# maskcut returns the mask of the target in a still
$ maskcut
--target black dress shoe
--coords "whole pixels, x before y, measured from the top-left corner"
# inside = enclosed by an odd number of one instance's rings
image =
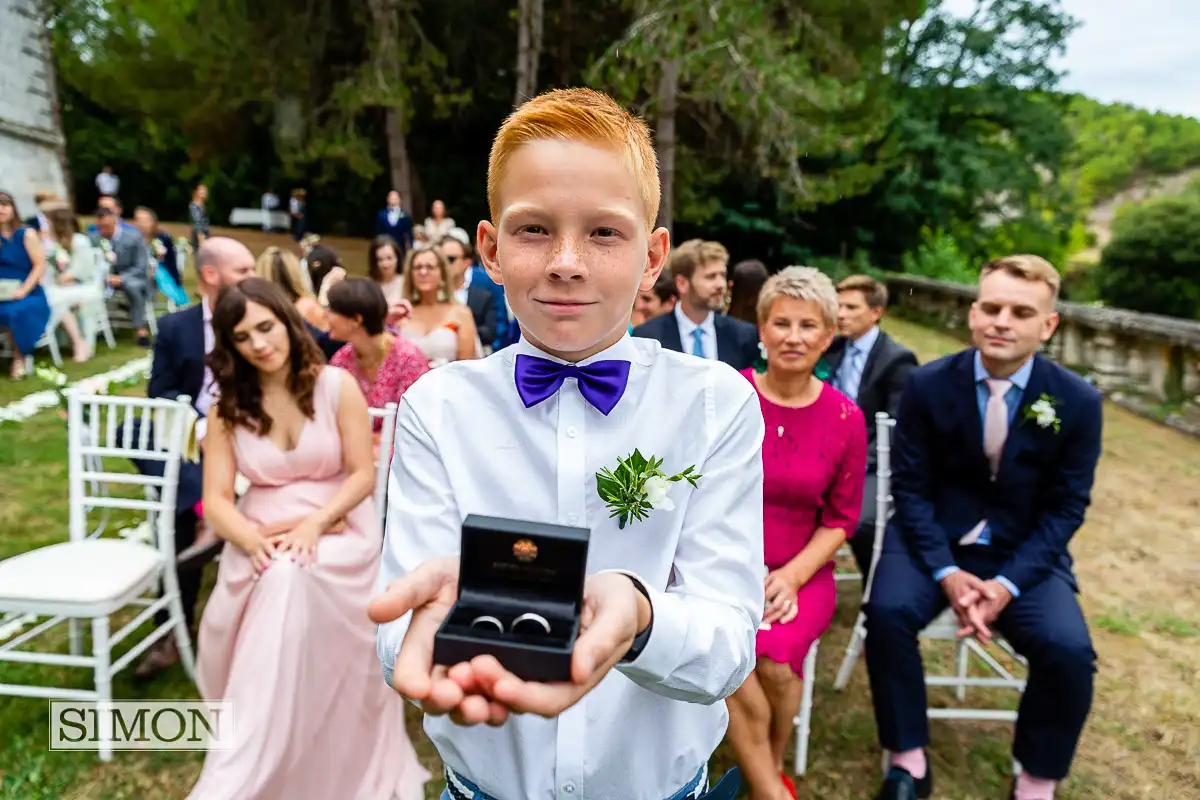
[[[920,779],[914,778],[908,771],[900,767],[892,766],[875,800],[924,800],[932,795],[932,767],[927,764],[926,775]]]

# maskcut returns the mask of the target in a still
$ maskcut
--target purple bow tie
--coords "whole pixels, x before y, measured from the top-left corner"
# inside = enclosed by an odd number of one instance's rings
[[[630,368],[629,361],[613,360],[598,361],[583,367],[571,364],[563,364],[539,357],[520,354],[516,355],[515,373],[516,388],[525,406],[529,408],[543,401],[557,392],[566,378],[576,377],[581,395],[603,414],[608,415],[620,399],[626,387]]]

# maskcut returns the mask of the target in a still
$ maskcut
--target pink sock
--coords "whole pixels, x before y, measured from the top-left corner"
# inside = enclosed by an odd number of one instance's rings
[[[1015,800],[1053,800],[1057,781],[1032,776],[1023,770],[1017,777],[1015,789]]]
[[[891,765],[907,770],[917,781],[924,778],[927,771],[927,763],[924,749],[919,748],[892,754],[891,759]]]

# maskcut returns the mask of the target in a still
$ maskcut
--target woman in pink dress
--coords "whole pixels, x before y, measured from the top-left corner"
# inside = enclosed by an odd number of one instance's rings
[[[430,359],[408,340],[384,329],[389,308],[383,292],[378,284],[366,278],[350,278],[333,286],[329,292],[327,313],[331,337],[347,343],[332,356],[330,364],[346,370],[354,376],[370,408],[384,408],[390,403],[398,403],[404,392],[422,375],[430,370]]]
[[[427,775],[405,734],[403,701],[381,679],[375,654],[375,631],[365,611],[374,589],[383,534],[370,497],[375,478],[367,404],[354,380],[342,370],[326,365],[294,306],[279,288],[258,277],[221,291],[213,311],[214,346],[210,361],[219,392],[205,440],[204,508],[207,520],[225,541],[216,585],[206,606],[199,634],[198,683],[204,699],[231,701],[235,717],[235,747],[210,751],[190,797],[196,800],[382,800],[422,798]],[[234,481],[240,471],[252,484],[240,500],[235,500]]]
[[[833,555],[858,525],[866,464],[866,435],[862,412],[846,397],[814,376],[815,366],[832,341],[837,307],[837,294],[829,278],[812,267],[789,267],[768,280],[758,298],[757,313],[766,366],[762,371],[751,369],[742,373],[756,386],[766,425],[764,445],[764,548],[766,564],[764,621],[757,636],[755,671],[729,699],[729,734],[742,771],[751,788],[751,800],[785,800],[796,796],[794,784],[784,770],[784,755],[802,695],[803,663],[812,645],[831,624],[835,603]]]

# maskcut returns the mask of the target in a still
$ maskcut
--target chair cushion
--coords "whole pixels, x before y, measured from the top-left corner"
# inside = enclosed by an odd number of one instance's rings
[[[0,601],[44,601],[52,603],[100,603],[117,599],[132,589],[160,567],[163,559],[156,549],[134,541],[102,538],[50,545],[0,561]]]

